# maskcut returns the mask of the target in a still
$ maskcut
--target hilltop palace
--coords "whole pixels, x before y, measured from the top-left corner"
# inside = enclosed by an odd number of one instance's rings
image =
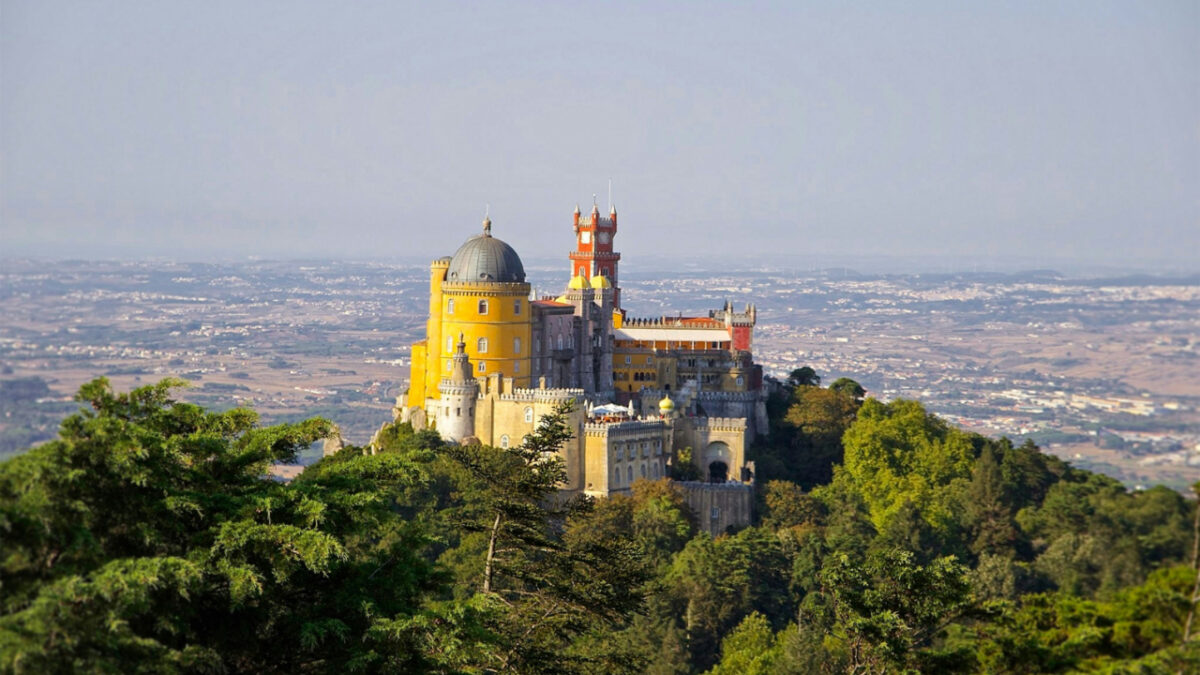
[[[562,295],[532,299],[521,260],[512,247],[491,235],[491,220],[484,219],[482,233],[468,239],[454,254],[431,262],[427,338],[413,344],[409,390],[397,399],[396,417],[417,429],[432,428],[448,441],[511,447],[535,430],[539,418],[567,400],[575,404],[568,421],[575,434],[562,450],[569,478],[563,492],[599,496],[628,492],[635,480],[663,478],[681,450],[688,448],[703,480],[679,483],[706,530],[716,533],[748,524],[753,467],[745,452],[755,435],[767,432],[762,373],[751,354],[755,306],[736,313],[729,304],[702,317],[631,318],[621,306],[618,267],[621,255],[612,248],[618,225],[615,207],[604,218],[595,205],[587,217],[574,209],[575,249],[568,255],[572,274]]]

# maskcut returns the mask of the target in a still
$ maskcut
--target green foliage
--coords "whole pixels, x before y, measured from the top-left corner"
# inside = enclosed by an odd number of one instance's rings
[[[956,490],[963,488],[970,478],[973,458],[972,446],[967,435],[929,414],[916,401],[898,400],[885,404],[869,398],[859,410],[857,419],[844,436],[845,461],[836,478],[863,497],[875,527],[882,530],[909,502],[937,533],[947,534],[956,524]]]

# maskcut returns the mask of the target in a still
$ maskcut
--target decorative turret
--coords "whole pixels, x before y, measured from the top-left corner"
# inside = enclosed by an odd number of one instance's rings
[[[449,375],[442,379],[438,387],[441,399],[440,408],[436,415],[436,427],[443,438],[456,443],[474,435],[475,405],[478,395],[478,384],[473,375],[473,367],[465,351],[465,336],[460,332]]]
[[[675,404],[668,394],[663,397],[658,404],[660,415],[665,418],[671,418],[674,414],[675,408]]]
[[[616,206],[611,206],[608,215],[602,217],[598,205],[594,201],[593,208],[588,216],[583,216],[577,206],[573,215],[573,230],[576,236],[576,249],[570,253],[571,269],[571,277],[582,277],[586,280],[604,276],[612,290],[612,304],[615,309],[620,309],[620,293],[618,271],[620,254],[614,250],[614,241],[617,230]]]

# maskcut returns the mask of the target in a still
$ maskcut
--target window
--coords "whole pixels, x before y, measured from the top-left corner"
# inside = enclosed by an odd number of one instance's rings
[[[602,275],[606,277],[610,276],[609,275],[609,270],[607,267],[603,267],[605,268],[602,268]]]
[[[521,315],[522,311],[522,301],[519,299],[515,299],[513,305],[513,314],[517,316]]]
[[[478,301],[478,313],[481,315],[486,315],[488,312],[488,302],[485,298]]]
[[[646,464],[642,463],[640,466],[640,473],[642,478],[645,478],[647,474],[646,468]]]
[[[641,449],[641,456],[646,458],[649,454],[648,442],[643,442]]]
[[[455,409],[455,416],[457,417],[461,417],[461,408],[459,407]]]
[[[488,342],[487,338],[479,338],[477,341],[477,352],[481,354],[487,353],[488,349]]]
[[[486,372],[486,363],[482,361],[480,361],[478,365],[478,372],[482,373]]]
[[[557,336],[557,348],[558,350],[562,350],[564,348],[564,344],[562,335],[558,335],[560,336]]]
[[[653,357],[651,356],[647,356],[646,361],[647,365],[652,365],[653,363]]]
[[[505,449],[509,448],[510,440],[508,435],[502,435],[500,439],[500,447]]]
[[[514,354],[521,354],[521,341],[520,337],[515,337],[513,340],[513,348]]]
[[[736,379],[736,383],[739,387],[744,385],[744,377],[739,375]]]
[[[622,447],[618,446],[615,451],[615,455],[617,460],[622,460],[624,457],[624,451]]]
[[[620,468],[614,468],[613,479],[613,486],[619,486],[620,482]]]
[[[455,302],[453,298],[447,299],[447,314],[454,314],[455,310]]]
[[[632,362],[632,357],[630,356],[625,356],[625,364],[630,365]]]
[[[710,518],[714,520],[719,519],[720,515],[720,507],[715,506],[711,508],[710,514]]]
[[[524,421],[527,423],[532,423],[534,418],[534,413],[532,407],[526,407],[524,411]]]
[[[628,480],[631,484],[634,479],[634,466],[630,465],[627,472]]]
[[[452,336],[447,336],[446,341],[446,352],[449,353],[454,351],[453,339]]]
[[[519,374],[520,372],[520,362],[516,360],[513,364],[513,373],[515,374]]]

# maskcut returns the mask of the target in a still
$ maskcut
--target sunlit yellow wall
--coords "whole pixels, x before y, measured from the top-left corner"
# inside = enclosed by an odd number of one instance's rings
[[[410,383],[407,396],[407,406],[423,407],[426,399],[426,391],[425,387],[426,377],[426,340],[422,340],[412,345],[412,352],[410,376]]]
[[[439,370],[442,362],[438,357],[443,343],[441,319],[442,287],[451,258],[443,257],[431,262],[430,275],[429,317],[427,322],[426,341],[426,350],[423,375],[424,384],[422,397],[417,398],[410,393],[409,399],[410,405],[423,406],[426,398],[438,398],[438,386],[444,370]],[[410,392],[414,388],[410,383]],[[414,352],[414,368],[416,361]]]
[[[439,338],[435,346],[430,332],[430,352],[438,355],[437,359],[430,358],[429,363],[438,365],[427,381],[427,389],[432,397],[436,397],[436,383],[449,369],[452,356],[461,333],[477,377],[498,374],[512,378],[516,387],[531,386],[532,310],[528,297],[531,287],[526,283],[475,282],[444,282],[440,287],[438,312]],[[487,352],[479,352],[479,338],[487,338]],[[479,313],[480,300],[488,300],[487,314]]]
[[[613,362],[614,380],[615,388],[619,391],[638,392],[644,387],[655,388],[660,388],[660,381],[658,375],[657,358],[650,349],[640,348],[619,347],[614,350]],[[635,379],[635,373],[641,373],[645,379],[639,380]],[[627,358],[631,363],[626,363]]]

